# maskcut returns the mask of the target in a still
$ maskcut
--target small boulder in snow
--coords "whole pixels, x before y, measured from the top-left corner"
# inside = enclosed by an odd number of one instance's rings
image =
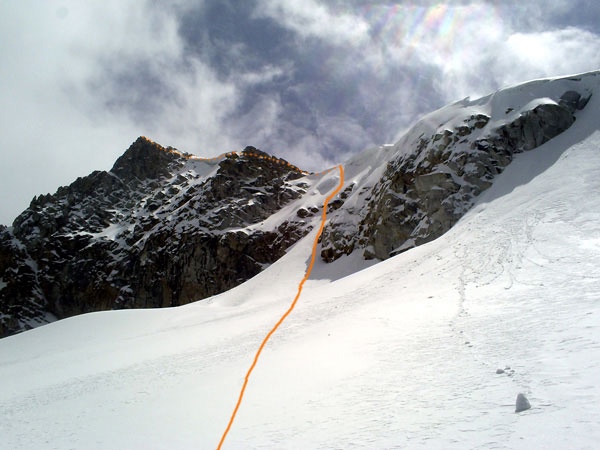
[[[519,413],[526,410],[530,409],[531,407],[530,403],[524,394],[520,393],[519,393],[516,400],[516,406],[515,413]]]

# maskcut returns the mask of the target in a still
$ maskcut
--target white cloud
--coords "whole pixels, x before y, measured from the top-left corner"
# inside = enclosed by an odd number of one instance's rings
[[[313,0],[261,0],[256,10],[257,15],[266,16],[293,30],[301,37],[312,37],[323,39],[332,44],[349,44],[356,45],[368,41],[368,23],[356,15],[348,13],[331,11],[324,3]]]
[[[423,2],[391,6],[384,4],[371,8],[370,24],[377,27],[377,33],[365,53],[364,64],[368,64],[384,74],[395,66],[403,66],[412,76],[407,89],[418,89],[419,78],[430,77],[441,100],[445,103],[467,96],[484,95],[506,85],[537,78],[583,72],[600,68],[600,36],[583,28],[571,27],[558,27],[552,21],[569,10],[567,1],[555,0],[544,4],[522,1],[496,6],[484,1],[463,1],[440,3]],[[396,95],[405,96],[400,91]]]
[[[528,79],[542,77],[575,74],[600,68],[600,36],[586,31],[574,28],[549,31],[535,33],[513,33],[499,49],[495,70],[501,85],[513,84]]]
[[[0,223],[9,223],[29,202],[34,195],[56,190],[59,184],[65,184],[83,173],[107,166],[114,155],[106,156],[107,150],[126,145],[122,138],[125,124],[106,124],[101,119],[83,116],[78,106],[77,91],[70,88],[83,82],[90,69],[73,58],[68,43],[77,32],[71,28],[70,16],[76,15],[76,11],[59,10],[47,2],[2,2],[0,14],[0,52],[3,62],[0,67],[0,122],[3,128],[0,137],[0,177],[2,185],[0,192]]]
[[[533,79],[579,73],[600,68],[600,36],[575,28],[539,32],[505,32],[496,39],[487,42],[483,49],[472,48],[468,51],[463,51],[462,56],[456,57],[451,65],[440,64],[440,70],[443,75],[439,81],[439,88],[448,102],[467,96],[475,96],[484,95],[499,88]]]

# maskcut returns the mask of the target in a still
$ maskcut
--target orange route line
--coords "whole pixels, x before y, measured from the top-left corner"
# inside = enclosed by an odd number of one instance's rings
[[[279,320],[266,336],[263,340],[245,377],[237,402],[227,426],[218,445],[217,450],[221,450],[223,444],[231,428],[241,404],[249,379],[267,342],[283,322],[290,314],[294,309],[303,289],[304,284],[308,279],[313,268],[317,252],[318,242],[324,228],[327,215],[327,207],[330,201],[339,193],[343,186],[344,182],[344,170],[342,165],[339,165],[340,181],[336,189],[328,196],[324,202],[321,223],[313,244],[311,258],[309,265],[303,278],[299,284],[296,296],[287,311],[283,314]],[[322,173],[331,171],[329,170]]]

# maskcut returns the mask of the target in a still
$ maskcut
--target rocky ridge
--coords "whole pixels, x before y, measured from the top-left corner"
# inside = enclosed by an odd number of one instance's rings
[[[523,104],[522,86],[473,101],[467,99],[427,116],[392,147],[378,150],[393,154],[387,158],[385,169],[369,187],[357,183],[347,188],[337,213],[333,213],[322,238],[322,257],[329,262],[360,249],[365,259],[384,259],[435,239],[450,229],[473,204],[475,197],[492,185],[493,179],[521,152],[535,149],[566,130],[575,122],[578,113],[584,109],[592,94],[579,77],[554,81],[534,86],[539,91],[532,100]],[[450,110],[464,114],[449,114]],[[503,112],[498,119],[498,108]]]
[[[288,203],[304,194],[308,185],[298,180],[304,175],[300,169],[249,146],[239,154],[231,153],[218,162],[208,163],[159,145],[141,136],[116,162],[110,171],[97,171],[50,195],[34,197],[29,208],[16,218],[12,227],[0,230],[0,278],[4,286],[0,292],[0,335],[7,335],[50,320],[88,312],[111,309],[177,306],[225,291],[252,277],[284,254],[285,250],[311,229],[311,224],[297,215],[277,221],[271,229],[248,231],[247,227],[264,221]]]
[[[115,163],[110,171],[97,171],[50,195],[37,196],[9,228],[0,226],[0,337],[11,334],[57,319],[98,310],[177,306],[223,292],[249,279],[282,256],[290,246],[308,233],[317,222],[323,199],[335,183],[336,173],[311,174],[251,147],[207,162],[141,137]],[[569,128],[584,110],[598,81],[598,71],[583,76],[540,80],[509,88],[473,102],[468,98],[430,114],[413,126],[396,144],[365,151],[345,163],[346,184],[336,199],[329,204],[328,222],[321,237],[321,258],[330,263],[359,250],[365,259],[384,259],[432,240],[450,229],[519,152],[535,149]]]

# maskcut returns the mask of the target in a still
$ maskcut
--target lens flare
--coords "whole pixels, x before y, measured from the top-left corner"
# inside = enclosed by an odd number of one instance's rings
[[[490,32],[490,28],[495,29],[501,21],[497,7],[492,5],[480,3],[472,3],[465,5],[436,4],[427,6],[408,3],[388,5],[373,4],[363,7],[362,16],[371,26],[370,30],[373,41],[393,52],[400,53],[402,58],[410,58],[415,49],[420,47],[433,48],[447,52],[459,52],[463,49],[455,47],[465,42],[465,34],[473,31],[471,27],[464,24],[477,24],[479,28]],[[471,35],[470,40],[471,45],[477,45],[477,39]]]

